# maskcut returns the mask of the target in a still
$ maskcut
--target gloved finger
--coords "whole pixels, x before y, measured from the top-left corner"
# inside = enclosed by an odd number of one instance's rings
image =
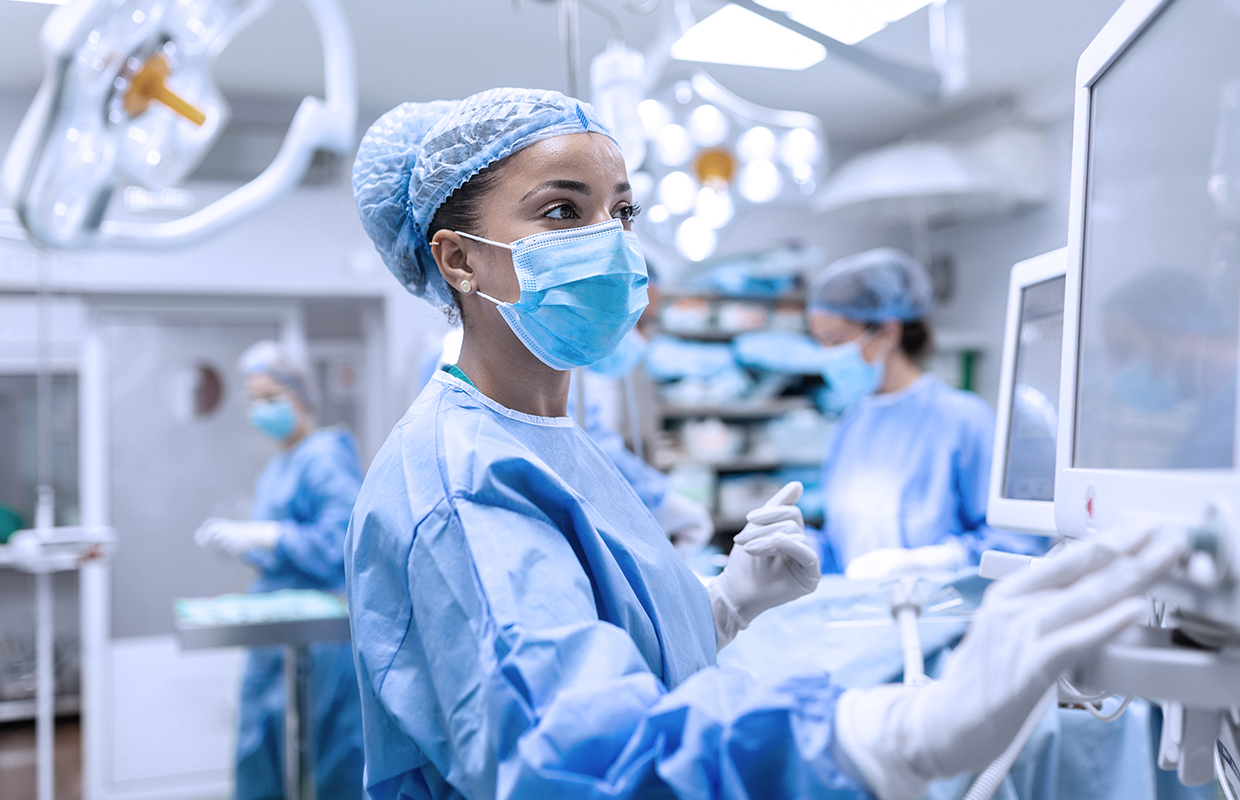
[[[1010,595],[1020,594],[1067,586],[1085,575],[1099,570],[1123,554],[1134,553],[1148,545],[1156,532],[1156,528],[1142,524],[1118,526],[1083,543],[1072,544],[1059,553],[1035,564],[1032,568],[1004,582],[1002,593]]]
[[[747,522],[762,525],[787,520],[792,520],[803,526],[803,515],[801,509],[795,505],[789,505],[777,506],[765,505],[749,512],[746,516]]]
[[[1164,541],[1151,545],[1136,555],[1119,557],[1103,568],[1081,579],[1071,586],[1053,593],[1046,601],[1045,610],[1039,615],[1043,632],[1067,626],[1129,597],[1141,594],[1167,575],[1179,558],[1180,551],[1174,542]]]
[[[803,491],[803,485],[798,481],[791,481],[784,486],[763,505],[768,507],[773,506],[785,506],[795,504],[800,497]]]
[[[754,556],[777,557],[787,557],[803,567],[807,567],[818,564],[818,555],[809,545],[790,536],[772,536],[742,545],[746,553]]]
[[[1125,629],[1146,619],[1149,609],[1149,602],[1144,598],[1129,598],[1099,613],[1094,614],[1045,638],[1040,645],[1041,657],[1049,674],[1056,675],[1079,661],[1092,650],[1113,638]]]
[[[804,530],[802,526],[793,521],[787,520],[766,525],[749,524],[742,531],[734,536],[733,540],[734,544],[746,544],[769,536],[780,535],[791,535],[800,533]]]

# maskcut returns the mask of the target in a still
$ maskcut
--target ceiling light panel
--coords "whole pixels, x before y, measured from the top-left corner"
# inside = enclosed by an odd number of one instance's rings
[[[826,58],[827,52],[822,45],[741,7],[729,4],[696,24],[671,46],[671,56],[678,60],[791,70],[795,71],[804,70]]]

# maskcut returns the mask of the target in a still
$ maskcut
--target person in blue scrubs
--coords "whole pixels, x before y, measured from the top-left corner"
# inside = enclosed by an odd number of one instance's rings
[[[258,432],[280,443],[280,449],[258,478],[250,520],[208,519],[195,535],[200,545],[220,555],[243,559],[260,573],[250,592],[268,592],[284,589],[315,589],[335,593],[344,593],[344,537],[363,476],[353,435],[340,428],[315,428],[305,374],[277,343],[265,340],[248,348],[241,361],[250,403],[249,421]],[[329,800],[363,797],[362,717],[357,678],[349,644],[312,644],[312,717],[317,797]],[[283,736],[285,696],[281,647],[251,649],[242,682],[236,760],[236,799],[241,800],[276,800],[283,797]]]
[[[645,305],[645,265],[631,228],[636,209],[618,146],[588,105],[549,90],[495,89],[458,101],[402,104],[379,119],[362,140],[352,177],[359,216],[388,267],[410,292],[463,319],[461,358],[434,375],[378,452],[358,497],[345,546],[349,606],[365,726],[366,790],[373,800],[585,798],[919,797],[932,777],[980,768],[999,754],[1061,670],[1148,611],[1138,594],[1180,557],[1183,545],[1138,529],[1092,541],[992,590],[942,680],[932,685],[843,691],[821,672],[775,682],[715,666],[715,652],[761,612],[814,590],[821,575],[796,505],[801,486],[792,482],[750,515],[722,574],[703,582],[683,562],[631,485],[588,435],[566,415],[570,371],[613,353]]]
[[[1043,539],[995,530],[985,523],[995,418],[989,406],[975,394],[954,389],[919,366],[931,348],[931,332],[926,318],[933,306],[933,288],[927,273],[915,259],[891,247],[855,254],[831,264],[811,282],[808,300],[809,333],[825,348],[822,372],[828,386],[823,400],[829,411],[841,414],[824,459],[822,484],[824,496],[824,561],[826,571],[841,571],[858,579],[880,579],[905,571],[961,569],[979,562],[981,552],[990,548],[1035,555],[1044,549]]]

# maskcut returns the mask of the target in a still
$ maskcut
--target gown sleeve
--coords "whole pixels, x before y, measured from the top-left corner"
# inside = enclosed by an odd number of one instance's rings
[[[624,628],[599,619],[609,600],[589,578],[561,520],[499,504],[444,498],[419,521],[397,503],[375,505],[355,519],[350,559],[350,600],[366,730],[368,792],[376,800],[453,797],[509,800],[607,798],[867,797],[861,785],[840,768],[835,752],[834,707],[841,691],[824,673],[764,686],[742,671],[706,666],[668,692]]]
[[[269,571],[292,568],[321,583],[330,584],[338,583],[343,570],[344,542],[351,514],[359,492],[362,478],[355,449],[350,441],[336,440],[328,447],[319,447],[307,461],[290,506],[295,512],[293,518],[283,520],[281,534],[274,548],[268,553],[252,551],[261,562],[259,566]]]
[[[987,407],[965,425],[955,460],[953,480],[961,532],[959,540],[966,550],[972,565],[979,564],[982,552],[992,549],[1037,556],[1045,551],[1046,539],[994,528],[987,524],[986,515],[988,504],[994,430],[995,423],[994,416]]]

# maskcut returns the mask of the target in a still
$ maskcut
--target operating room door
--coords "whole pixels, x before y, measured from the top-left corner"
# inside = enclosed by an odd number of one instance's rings
[[[292,306],[236,309],[189,304],[183,308],[103,309],[95,315],[106,434],[107,505],[119,546],[111,564],[109,636],[104,661],[110,674],[105,683],[108,725],[98,731],[108,752],[101,769],[107,797],[218,796],[229,789],[242,652],[235,650],[181,652],[174,637],[173,600],[243,591],[254,573],[244,564],[205,553],[193,543],[193,531],[207,517],[248,518],[255,479],[276,448],[246,425],[243,379],[236,364],[244,349],[259,339],[296,339],[298,313]]]

